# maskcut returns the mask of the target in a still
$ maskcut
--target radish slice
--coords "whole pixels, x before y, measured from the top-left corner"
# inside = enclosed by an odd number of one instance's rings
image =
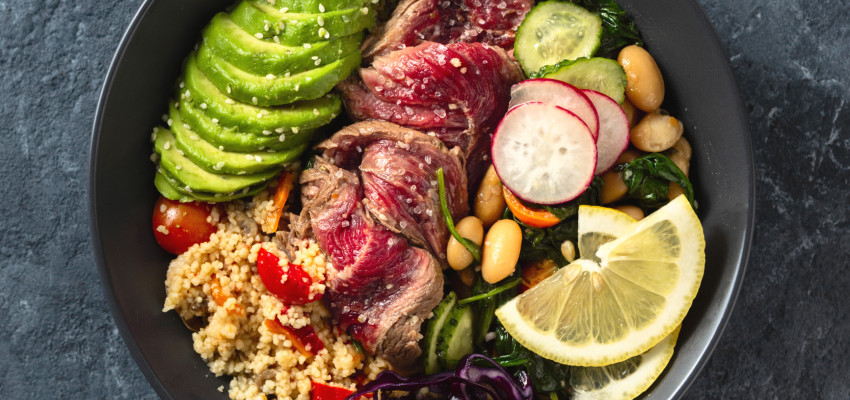
[[[594,176],[597,154],[596,144],[590,130],[582,120],[573,113],[555,105],[539,102],[530,102],[512,108],[501,121],[494,134],[491,150],[493,165],[503,184],[519,198],[536,204],[556,204],[572,200],[586,190]]]
[[[625,150],[628,147],[630,130],[628,119],[625,113],[616,101],[606,95],[596,91],[590,90],[584,90],[585,95],[591,100],[597,112],[599,120],[599,133],[596,144],[598,152],[598,156],[595,174],[600,174],[605,172],[611,168],[619,157]]]
[[[582,90],[562,81],[542,78],[523,81],[511,87],[511,100],[509,104],[509,109],[528,102],[541,102],[555,105],[570,111],[577,115],[589,128],[594,138],[598,138],[599,126],[597,112],[591,101]]]

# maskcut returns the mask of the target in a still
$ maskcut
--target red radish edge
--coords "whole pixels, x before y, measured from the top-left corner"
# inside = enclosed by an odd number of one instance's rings
[[[597,157],[597,150],[591,131],[577,115],[571,111],[555,105],[542,102],[527,102],[510,109],[503,118],[495,130],[491,144],[491,157],[495,171],[505,186],[520,199],[537,204],[557,204],[566,202],[574,199],[587,190],[593,179]],[[496,150],[499,145],[508,146],[501,143],[500,138],[505,135],[506,123],[516,116],[518,112],[528,111],[530,107],[541,107],[550,108],[541,112],[557,110],[575,119],[576,126],[581,128],[589,142],[583,144],[591,152],[593,158],[576,164],[583,165],[592,165],[593,167],[585,172],[587,176],[577,183],[573,184],[569,191],[565,191],[560,198],[544,199],[530,197],[521,190],[515,190],[517,183],[510,176],[506,176],[504,169],[508,164],[501,164],[501,152]],[[561,173],[573,173],[575,169],[567,171],[557,171]],[[546,190],[545,193],[554,193],[554,190]],[[526,176],[527,180],[535,178]],[[514,177],[522,175],[514,173]],[[575,136],[580,140],[581,136]],[[515,157],[521,157],[517,153]],[[584,175],[584,171],[578,171]],[[514,157],[510,157],[516,162]]]
[[[529,102],[541,102],[555,105],[574,113],[588,126],[594,139],[597,140],[599,134],[600,126],[598,114],[593,103],[583,90],[560,80],[545,78],[538,78],[522,81],[512,86],[511,93],[510,109]],[[560,93],[553,93],[556,89]]]
[[[605,94],[591,90],[583,90],[595,107],[599,121],[599,135],[597,139],[597,162],[595,174],[599,175],[607,171],[614,166],[617,160],[626,149],[629,143],[630,128],[628,118],[620,105],[614,100]]]

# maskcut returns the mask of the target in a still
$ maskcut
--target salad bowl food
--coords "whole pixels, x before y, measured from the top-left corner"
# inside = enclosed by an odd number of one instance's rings
[[[185,321],[173,312],[163,313],[164,279],[173,256],[160,249],[151,230],[151,212],[159,194],[151,182],[165,172],[153,166],[170,147],[157,139],[157,154],[151,155],[151,128],[171,119],[163,117],[186,56],[195,49],[203,28],[217,12],[227,9],[233,1],[150,1],[144,2],[121,43],[106,80],[96,116],[91,150],[90,205],[92,237],[105,291],[118,326],[132,354],[156,391],[164,398],[227,398],[228,376],[216,377],[194,349]],[[754,210],[752,151],[743,108],[729,62],[702,10],[694,1],[619,0],[637,26],[646,48],[650,49],[663,74],[666,93],[662,107],[683,122],[685,134],[693,148],[689,178],[697,190],[694,202],[705,239],[704,272],[699,290],[681,326],[675,352],[665,371],[643,396],[655,398],[680,398],[710,355],[730,315],[744,273],[752,235]],[[507,114],[554,109],[565,121],[585,130],[591,148],[597,136],[569,110],[539,105],[521,104]],[[263,106],[263,102],[283,99],[297,101],[290,90],[258,97],[251,87],[234,87],[234,96],[242,96],[241,101]],[[430,149],[434,157],[449,157],[436,139],[424,138],[404,143]],[[326,141],[318,148],[339,161],[345,142]],[[375,123],[364,123],[358,132],[403,129]],[[547,204],[569,201],[588,187],[589,181],[581,190],[560,194]],[[170,192],[176,197],[196,195],[188,186]],[[280,132],[280,142],[297,134],[298,130]],[[439,253],[428,237],[420,245]],[[371,43],[364,54],[368,54],[381,46],[381,41]],[[157,186],[164,195],[169,183],[159,179]],[[496,131],[497,138],[509,125],[503,121]],[[319,19],[320,35],[327,34],[324,20]],[[605,95],[594,91],[589,97],[612,100]],[[463,173],[456,170],[453,179],[464,181]],[[340,59],[346,65],[349,70],[357,63]],[[456,45],[451,51],[473,51]],[[209,62],[198,51],[198,63]],[[302,177],[305,188],[315,183]],[[616,155],[606,160],[606,168],[613,163]],[[328,134],[341,128],[332,123]],[[296,40],[282,35],[274,40]],[[406,138],[413,133],[398,130]],[[590,166],[588,182],[595,169]],[[443,169],[438,171],[443,186]],[[322,171],[334,170],[328,164]],[[431,155],[424,159],[430,165]]]

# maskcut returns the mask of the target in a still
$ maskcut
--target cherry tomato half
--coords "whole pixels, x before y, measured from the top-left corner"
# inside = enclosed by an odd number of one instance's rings
[[[310,287],[313,281],[310,275],[306,273],[300,265],[289,263],[286,271],[279,265],[280,261],[279,257],[269,252],[264,248],[260,248],[257,259],[257,265],[258,273],[263,283],[268,291],[280,299],[286,304],[305,304],[319,299],[321,295],[310,296]]]
[[[154,235],[156,240],[162,248],[171,253],[179,255],[195,244],[205,242],[216,231],[217,227],[207,221],[213,208],[210,204],[195,202],[183,203],[171,200],[161,196],[156,203],[154,207],[152,226]]]

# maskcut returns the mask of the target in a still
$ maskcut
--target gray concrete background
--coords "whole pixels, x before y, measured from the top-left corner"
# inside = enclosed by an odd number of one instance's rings
[[[757,227],[749,269],[734,314],[713,356],[686,396],[690,399],[806,398],[845,399],[850,395],[850,307],[845,295],[850,287],[848,203],[850,162],[850,4],[845,0],[700,0],[730,56],[746,102],[756,155]],[[0,0],[0,179],[2,235],[0,239],[0,388],[4,398],[152,399],[157,397],[129,355],[110,315],[100,285],[89,241],[86,195],[88,152],[92,120],[100,87],[117,43],[141,1]]]

